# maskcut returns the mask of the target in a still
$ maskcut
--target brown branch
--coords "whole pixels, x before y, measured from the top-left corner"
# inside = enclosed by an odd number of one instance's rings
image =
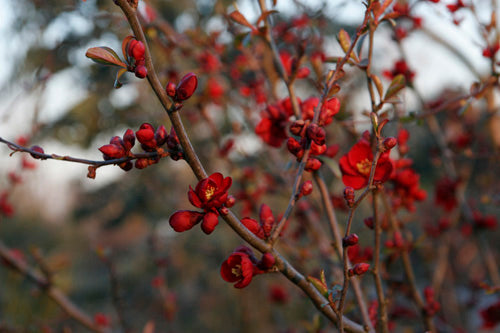
[[[199,180],[206,178],[207,174],[204,169],[190,142],[175,105],[170,101],[163,88],[154,69],[148,45],[135,11],[129,4],[127,0],[115,0],[115,2],[121,9],[125,15],[137,39],[144,43],[145,47],[145,61],[148,72],[148,79],[152,88],[166,111],[179,138],[180,143],[184,151],[186,159],[193,172]],[[317,309],[333,322],[338,320],[334,312],[329,307],[323,306],[329,302],[287,261],[275,250],[268,244],[256,236],[247,229],[230,210],[227,214],[222,216],[231,228],[242,238],[262,253],[271,252],[276,260],[276,266],[280,271],[284,275],[291,281],[303,290],[313,302]],[[363,328],[358,324],[346,318],[346,328],[353,332],[364,332]]]

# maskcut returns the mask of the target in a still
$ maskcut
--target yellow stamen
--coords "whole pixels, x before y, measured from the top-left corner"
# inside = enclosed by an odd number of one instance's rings
[[[360,173],[364,175],[368,175],[370,174],[372,162],[366,158],[365,159],[357,163],[356,162],[356,167],[359,172]]]
[[[237,277],[239,277],[241,274],[241,265],[235,265],[231,270],[232,274]]]
[[[216,187],[210,186],[205,190],[205,196],[207,200],[210,200],[211,198],[214,194],[216,189],[214,188]]]

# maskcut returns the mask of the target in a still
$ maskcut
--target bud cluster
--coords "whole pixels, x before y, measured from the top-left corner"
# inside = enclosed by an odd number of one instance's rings
[[[141,79],[147,77],[147,69],[145,66],[145,47],[142,42],[135,39],[131,39],[126,46],[128,57],[129,71],[134,72],[137,77]]]
[[[159,126],[155,131],[152,125],[147,122],[141,125],[139,130],[135,132],[131,129],[127,129],[122,137],[116,136],[111,138],[109,144],[100,147],[99,149],[103,154],[104,160],[120,159],[126,157],[134,158],[136,157],[131,151],[135,144],[136,138],[140,143],[142,149],[146,152],[159,152],[155,157],[141,157],[136,159],[135,164],[135,168],[142,169],[158,162],[161,157],[169,156],[174,160],[182,159],[182,151],[176,133],[172,127],[169,135],[163,125]],[[128,160],[120,163],[119,165],[123,170],[128,171],[133,168],[132,162]],[[168,153],[161,147],[167,143]]]

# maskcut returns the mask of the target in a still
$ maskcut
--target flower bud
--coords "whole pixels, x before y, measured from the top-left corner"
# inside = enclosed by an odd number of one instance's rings
[[[293,137],[289,137],[287,141],[287,147],[290,152],[294,155],[297,156],[303,149],[302,145],[294,138]]]
[[[143,43],[141,41],[133,40],[129,43],[129,48],[128,52],[130,56],[137,60],[140,60],[144,58],[145,51],[145,47]]]
[[[300,136],[301,136],[301,133],[305,124],[304,120],[296,120],[298,121],[294,121],[290,126],[290,131],[293,135]]]
[[[348,186],[344,189],[344,198],[346,201],[348,206],[351,207],[354,203],[355,195],[354,190],[352,187]]]
[[[145,66],[141,65],[136,67],[134,73],[135,71],[135,76],[142,79],[146,77],[147,75],[147,68]]]
[[[311,143],[310,151],[311,155],[321,155],[326,152],[327,146],[326,148],[326,144],[320,145],[316,144],[313,140]]]
[[[229,195],[225,203],[225,206],[230,208],[233,207],[236,201],[235,197],[231,195]]]
[[[348,270],[348,272],[349,276],[358,275],[362,275],[367,272],[370,266],[369,264],[365,263],[358,263],[352,268]]]
[[[183,77],[179,83],[176,88],[176,92],[175,99],[178,101],[183,101],[188,99],[192,96],[195,91],[196,90],[198,81],[196,75],[193,73],[188,73]]]
[[[311,194],[313,190],[313,186],[312,181],[308,180],[309,181],[304,182],[301,187],[300,192],[301,195],[306,196]]]
[[[317,159],[313,158],[309,158],[306,163],[305,170],[310,172],[318,170],[321,167],[322,163]]]
[[[123,136],[123,144],[126,150],[129,151],[134,146],[135,142],[135,135],[132,129],[127,129]]]
[[[347,247],[352,246],[358,244],[359,237],[355,234],[354,233],[347,236],[342,239],[342,243],[343,247]]]
[[[158,146],[162,146],[166,142],[168,138],[168,134],[165,127],[162,125],[158,127],[155,134],[155,139],[156,141]]]
[[[307,129],[306,133],[308,138],[315,142],[316,144],[321,145],[325,144],[326,133],[324,129],[316,124],[310,124]]]
[[[135,163],[135,167],[138,169],[142,169],[146,168],[149,164],[148,159],[146,158],[138,158]]]
[[[99,148],[100,151],[106,156],[110,158],[115,159],[123,157],[125,154],[125,149],[121,146],[114,144],[108,144]]]
[[[172,82],[168,82],[165,89],[168,96],[172,98],[174,98],[176,94],[176,85]]]
[[[274,256],[270,253],[264,253],[259,263],[258,262],[258,267],[263,270],[267,270],[271,269],[274,265],[275,264],[275,260]]]
[[[44,154],[44,149],[39,146],[35,145],[30,148],[30,149],[35,152],[39,153]],[[30,154],[33,158],[38,159],[42,158],[32,153]]]
[[[364,223],[368,228],[373,230],[374,228],[374,221],[373,217],[368,217],[364,219]]]
[[[153,126],[148,123],[143,123],[140,127],[140,129],[136,132],[136,136],[139,142],[141,143],[145,143],[149,141],[152,141],[155,137],[154,129]]]
[[[387,137],[383,142],[384,148],[387,150],[389,150],[396,146],[397,143],[397,139],[393,137]]]

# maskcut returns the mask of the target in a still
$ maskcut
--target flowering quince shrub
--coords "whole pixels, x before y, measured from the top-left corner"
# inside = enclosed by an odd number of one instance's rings
[[[0,194],[1,227],[17,235],[23,224],[22,196],[16,194],[40,165],[50,165],[49,159],[86,165],[87,177],[100,184],[101,168],[114,168],[120,173],[110,186],[82,194],[74,219],[86,227],[62,235],[86,234],[71,246],[85,246],[61,258],[29,243],[10,241],[8,231],[0,241],[1,269],[18,272],[24,280],[5,274],[8,285],[35,283],[37,295],[54,301],[43,323],[6,322],[6,331],[23,332],[30,326],[42,332],[90,330],[96,332],[143,332],[188,331],[233,332],[243,325],[247,331],[434,332],[494,331],[500,327],[500,278],[498,245],[500,118],[498,111],[499,39],[495,6],[482,8],[468,1],[369,0],[361,4],[362,19],[353,26],[308,9],[307,3],[291,18],[278,13],[280,1],[259,1],[257,18],[221,1],[208,10],[200,2],[198,26],[183,30],[181,4],[136,0],[111,0],[104,4],[81,3],[87,11],[95,10],[95,27],[114,34],[121,43],[121,56],[110,46],[88,46],[84,56],[96,63],[88,69],[88,89],[96,94],[68,116],[52,125],[36,124],[28,137],[0,139],[14,159],[20,156],[16,169],[6,171]],[[443,44],[452,54],[442,56],[431,46],[426,52],[431,57],[451,57],[477,76],[465,89],[445,83],[430,93],[424,89],[436,78],[426,78],[428,60],[413,58],[412,37]],[[436,18],[461,32],[463,19],[477,28],[476,54],[488,69],[478,71],[457,46],[439,37],[440,28],[426,22]],[[81,133],[97,158],[89,159],[52,153],[44,144],[45,133]],[[89,243],[99,266],[89,277],[69,287],[63,283],[86,269],[71,270],[67,262],[77,267],[82,252],[88,252]],[[95,299],[86,304],[81,295],[105,292],[85,289],[106,268],[110,296],[97,305]],[[121,110],[113,95],[122,92],[135,100]],[[12,304],[13,292],[0,297],[0,304]],[[47,240],[47,251],[63,250]],[[107,26],[99,20],[109,14]]]

